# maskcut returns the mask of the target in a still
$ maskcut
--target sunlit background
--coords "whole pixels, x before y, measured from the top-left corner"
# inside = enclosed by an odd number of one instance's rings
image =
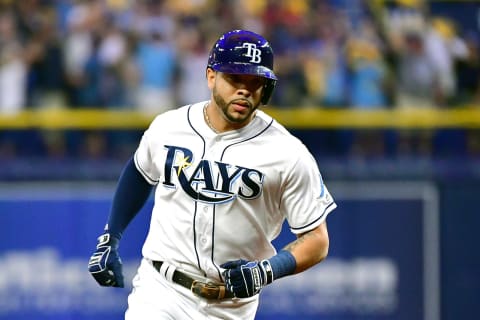
[[[209,50],[220,34],[232,29],[247,29],[260,33],[270,41],[275,53],[275,71],[279,80],[269,105],[264,110],[279,120],[305,143],[317,160],[324,179],[339,206],[328,219],[331,243],[328,260],[304,273],[274,283],[263,291],[257,319],[400,320],[476,320],[480,286],[480,257],[478,246],[480,179],[480,1],[351,0],[0,0],[0,320],[122,320],[131,280],[140,260],[140,249],[148,227],[151,200],[128,228],[120,249],[127,279],[126,289],[99,288],[87,271],[87,262],[106,220],[115,183],[126,160],[133,154],[142,134],[157,113],[210,98],[204,74]],[[279,247],[292,239],[287,227],[274,244]]]

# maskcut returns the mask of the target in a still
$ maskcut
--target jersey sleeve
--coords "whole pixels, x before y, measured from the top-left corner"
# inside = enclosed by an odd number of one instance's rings
[[[286,181],[281,201],[281,208],[285,215],[289,224],[291,231],[295,234],[303,233],[313,229],[323,223],[330,212],[336,208],[336,204],[323,181],[322,177],[315,160],[309,152],[307,152],[299,158],[288,176]]]
[[[154,185],[158,184],[160,178],[160,174],[156,168],[153,161],[154,157],[153,153],[155,148],[152,145],[151,137],[154,133],[155,129],[155,120],[150,126],[144,133],[142,137],[138,147],[134,155],[134,162],[137,169],[142,175],[150,184]]]

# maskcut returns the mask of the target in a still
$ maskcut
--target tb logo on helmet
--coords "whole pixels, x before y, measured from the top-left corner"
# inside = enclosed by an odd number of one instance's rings
[[[260,63],[261,61],[261,50],[259,49],[257,49],[256,44],[252,43],[243,43],[243,48],[247,48],[247,52],[245,56],[249,57],[250,59],[251,57],[250,62],[256,63]]]

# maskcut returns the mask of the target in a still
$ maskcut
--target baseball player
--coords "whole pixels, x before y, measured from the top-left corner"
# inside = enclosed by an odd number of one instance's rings
[[[142,250],[143,259],[133,280],[133,289],[129,296],[125,320],[170,319],[254,319],[261,289],[280,278],[304,271],[323,260],[328,252],[329,240],[325,218],[336,206],[323,181],[315,160],[304,145],[283,127],[258,107],[268,102],[277,80],[273,70],[273,51],[268,42],[258,34],[243,30],[235,30],[223,34],[214,45],[210,53],[206,70],[206,78],[211,94],[211,100],[192,104],[158,115],[145,132],[136,151],[121,173],[104,233],[98,239],[98,244],[89,262],[89,271],[101,286],[123,287],[122,266],[118,251],[120,240],[125,229],[144,204],[155,185],[154,204],[149,231]],[[297,239],[278,252],[270,243],[278,236],[285,218]]]

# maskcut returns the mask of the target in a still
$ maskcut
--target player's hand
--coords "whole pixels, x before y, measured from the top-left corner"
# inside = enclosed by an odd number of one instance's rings
[[[98,238],[98,243],[95,251],[92,255],[87,266],[89,271],[95,279],[101,286],[124,287],[124,281],[122,271],[122,263],[118,253],[118,248],[119,240],[107,233],[105,233]]]
[[[263,287],[273,281],[273,275],[270,263],[268,260],[257,261],[238,260],[234,261],[230,261],[221,265],[222,268],[226,269],[223,273],[227,289],[235,294],[236,297],[241,298],[250,297],[258,294]]]

